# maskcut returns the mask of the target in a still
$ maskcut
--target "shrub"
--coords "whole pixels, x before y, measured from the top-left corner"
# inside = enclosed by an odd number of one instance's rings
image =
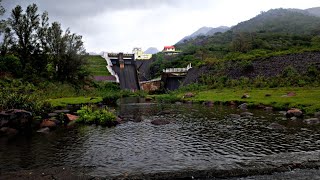
[[[80,118],[76,121],[79,123],[88,124],[95,124],[105,126],[112,126],[116,120],[116,116],[106,108],[94,110],[92,106],[84,106],[79,110],[77,112]]]

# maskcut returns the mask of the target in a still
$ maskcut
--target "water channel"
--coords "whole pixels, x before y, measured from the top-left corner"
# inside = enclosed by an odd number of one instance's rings
[[[143,102],[139,103],[127,101],[123,101],[117,109],[117,113],[129,121],[112,128],[108,128],[97,126],[83,126],[71,129],[62,128],[52,132],[48,135],[36,134],[31,137],[20,137],[10,141],[0,141],[0,168],[1,172],[30,169],[60,167],[85,167],[89,168],[88,174],[97,177],[116,177],[124,174],[128,175],[201,171],[231,171],[237,169],[265,168],[278,166],[304,160],[319,161],[320,156],[320,128],[307,126],[298,121],[286,120],[283,115],[278,112],[274,112],[259,110],[252,110],[253,116],[240,117],[232,114],[241,114],[240,109],[224,106],[206,107],[202,105],[188,104],[167,104],[163,105]],[[269,125],[275,122],[284,125],[286,129],[270,129]],[[152,120],[165,120],[171,123],[158,126],[152,124]]]

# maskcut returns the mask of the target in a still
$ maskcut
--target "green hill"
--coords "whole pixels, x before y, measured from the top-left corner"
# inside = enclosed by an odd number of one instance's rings
[[[242,22],[230,29],[235,32],[267,32],[280,33],[301,34],[313,34],[319,30],[320,26],[320,18],[315,16],[311,14],[307,11],[291,9],[273,9],[266,12],[263,12],[255,17],[247,21]]]

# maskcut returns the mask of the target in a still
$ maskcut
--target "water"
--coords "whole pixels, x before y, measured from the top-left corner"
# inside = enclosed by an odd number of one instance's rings
[[[61,128],[47,135],[37,134],[31,137],[21,137],[8,141],[4,139],[0,140],[0,168],[2,172],[29,169],[59,167],[89,167],[89,175],[108,177],[129,174],[169,172],[212,169],[223,170],[242,168],[244,164],[269,156],[285,153],[300,153],[316,151],[320,149],[320,129],[306,126],[296,121],[283,120],[283,115],[276,112],[253,111],[254,117],[243,117],[239,118],[230,116],[230,114],[240,114],[240,110],[224,106],[206,107],[199,105],[160,105],[144,102],[137,103],[130,101],[123,101],[117,111],[121,116],[130,121],[113,128],[107,128],[96,126],[84,126],[71,129]],[[286,126],[286,130],[274,130],[267,128],[272,122],[277,122]],[[170,124],[159,126],[150,123],[157,119],[170,120]]]

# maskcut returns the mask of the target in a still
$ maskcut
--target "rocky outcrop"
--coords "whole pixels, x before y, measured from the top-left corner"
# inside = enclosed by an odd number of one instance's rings
[[[4,111],[0,112],[0,127],[2,130],[3,134],[7,134],[9,131],[9,134],[16,134],[14,133],[10,133],[13,132],[13,129],[17,131],[18,132],[29,132],[31,129],[31,125],[33,117],[31,112],[23,110],[17,109],[10,109],[12,110]]]
[[[274,77],[282,73],[285,68],[289,66],[293,67],[295,69],[300,73],[305,73],[310,65],[316,66],[320,70],[320,65],[319,61],[320,57],[320,52],[305,52],[305,53],[286,55],[278,56],[267,58],[263,58],[252,61],[252,67],[250,71],[244,71],[242,66],[235,66],[236,61],[226,61],[226,68],[227,66],[226,72],[227,76],[233,79],[237,79],[241,77],[255,78],[258,76],[270,77]]]

